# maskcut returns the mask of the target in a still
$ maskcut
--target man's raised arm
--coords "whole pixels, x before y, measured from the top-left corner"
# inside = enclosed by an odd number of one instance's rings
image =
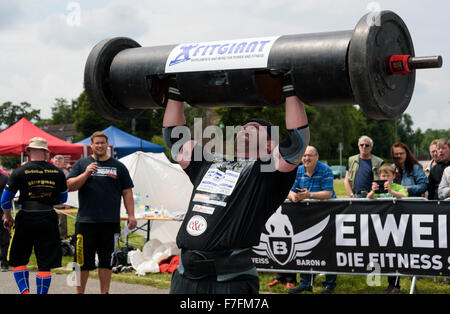
[[[186,125],[186,120],[184,114],[184,103],[177,86],[175,79],[171,79],[169,89],[169,97],[163,119],[163,131],[165,143],[171,151],[173,158],[177,160],[182,168],[184,169],[189,166],[192,150],[196,142],[191,140],[190,133]]]
[[[300,163],[305,150],[309,143],[310,137],[307,115],[303,104],[299,98],[295,95],[294,88],[289,76],[287,74],[283,80],[283,93],[286,98],[285,117],[286,115],[286,127],[288,131],[288,135],[286,139],[281,142],[274,152],[275,156],[279,157],[276,169],[282,172],[289,172],[296,168]]]

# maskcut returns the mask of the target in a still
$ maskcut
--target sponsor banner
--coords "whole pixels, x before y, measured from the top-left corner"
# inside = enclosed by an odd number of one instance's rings
[[[271,270],[307,271],[358,274],[373,273],[434,276],[441,275],[450,276],[450,240],[449,227],[450,203],[444,201],[406,200],[363,200],[359,201],[335,200],[320,202],[285,203],[269,218],[261,235],[259,245],[254,247],[252,259],[257,268]]]
[[[200,71],[229,70],[234,69],[259,68],[266,68],[270,50],[273,44],[280,36],[273,36],[271,37],[266,37],[218,41],[181,44],[177,45],[171,52],[166,62],[165,73],[174,73]]]

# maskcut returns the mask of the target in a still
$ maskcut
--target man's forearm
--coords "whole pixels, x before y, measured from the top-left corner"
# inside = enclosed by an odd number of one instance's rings
[[[134,217],[134,200],[133,196],[132,189],[125,189],[127,190],[123,190],[122,194],[125,208],[127,213],[128,217]]]
[[[286,127],[289,131],[303,126],[308,125],[308,121],[306,111],[303,104],[299,98],[295,96],[291,96],[286,98],[286,106],[285,110],[286,120]]]
[[[349,175],[347,171],[344,181],[344,186],[348,195],[352,195],[353,193],[348,177]]]
[[[3,219],[7,221],[12,219],[11,210],[3,210]],[[1,225],[0,227],[2,227]]]
[[[354,194],[353,193],[352,189],[349,183],[344,183],[344,185],[348,195]]]
[[[90,175],[90,173],[87,173],[85,172],[74,178],[69,178],[67,181],[68,192],[79,190],[85,183],[86,182]]]
[[[310,195],[311,199],[321,200],[330,199],[332,195],[332,191],[319,191],[315,192],[311,192]]]
[[[185,125],[186,123],[185,117],[184,114],[184,103],[180,101],[169,99],[165,110],[163,121],[163,127],[178,126]]]

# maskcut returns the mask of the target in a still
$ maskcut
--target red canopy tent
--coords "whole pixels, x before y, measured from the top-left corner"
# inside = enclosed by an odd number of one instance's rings
[[[82,155],[84,151],[83,145],[75,144],[67,142],[45,132],[33,124],[24,117],[4,131],[0,132],[0,156],[22,156],[29,143],[29,140],[34,137],[41,137],[47,140],[48,147],[52,155],[60,154],[67,155]]]

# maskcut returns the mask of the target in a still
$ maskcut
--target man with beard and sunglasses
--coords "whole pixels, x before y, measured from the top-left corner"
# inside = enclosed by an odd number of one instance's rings
[[[183,99],[174,78],[169,89],[169,99],[163,121],[165,141],[174,156],[189,177],[194,187],[188,210],[177,236],[177,244],[181,251],[180,265],[173,275],[170,292],[174,294],[255,294],[259,292],[259,281],[256,270],[251,259],[251,248],[259,243],[260,235],[266,221],[285,200],[295,179],[297,167],[309,142],[309,130],[307,116],[303,104],[295,94],[289,75],[285,75],[283,82],[283,93],[286,98],[285,112],[288,137],[277,146],[272,135],[272,125],[268,122],[258,118],[249,120],[236,135],[234,159],[213,155],[205,150],[188,136],[179,137],[182,132],[189,135],[184,114]]]
[[[358,141],[358,146],[360,154],[352,156],[348,159],[347,169],[344,181],[345,188],[348,194],[352,198],[366,198],[367,194],[371,191],[372,182],[378,179],[378,170],[383,163],[382,159],[372,154],[373,144],[373,140],[367,136],[361,136]]]

